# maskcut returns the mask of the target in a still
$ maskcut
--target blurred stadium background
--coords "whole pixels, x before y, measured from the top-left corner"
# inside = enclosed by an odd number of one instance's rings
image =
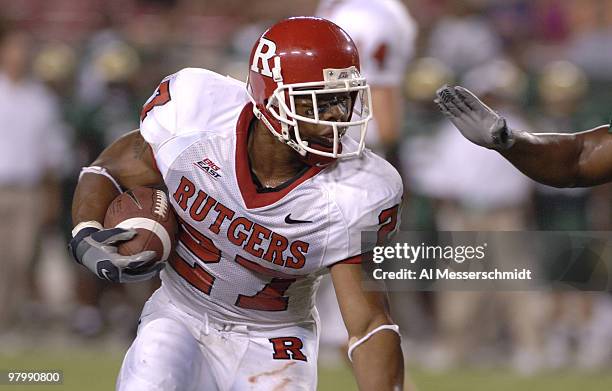
[[[80,167],[89,164],[105,145],[126,131],[137,128],[139,109],[162,77],[186,66],[204,67],[245,80],[250,47],[264,28],[282,17],[314,14],[318,1],[174,0],[0,0],[0,29],[4,37],[0,59],[1,132],[0,151],[0,369],[64,369],[64,390],[111,390],[123,355],[132,338],[140,308],[157,283],[115,287],[96,280],[69,258],[64,248],[70,233],[70,200]],[[432,101],[435,89],[445,83],[460,83],[480,94],[516,126],[547,131],[591,128],[610,121],[612,108],[612,0],[404,0],[419,29],[404,87],[406,97],[400,149],[407,191],[401,228],[409,230],[610,230],[612,225],[612,186],[564,190],[537,185],[519,175],[493,153],[481,151],[464,142],[437,111]],[[404,334],[404,348],[412,380],[419,390],[608,390],[612,388],[612,299],[608,292],[392,292],[393,313]],[[356,389],[347,366],[333,347],[322,346],[320,390]],[[30,95],[20,96],[6,78],[32,77]],[[15,118],[43,118],[48,126],[29,134]],[[28,264],[11,265],[13,257],[28,258]],[[32,195],[25,200],[20,190]]]

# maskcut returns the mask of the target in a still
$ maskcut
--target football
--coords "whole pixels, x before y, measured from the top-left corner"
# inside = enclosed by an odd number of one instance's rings
[[[131,255],[148,250],[154,250],[158,255],[152,262],[162,262],[167,260],[176,243],[177,226],[176,219],[164,191],[147,187],[139,187],[125,192],[114,199],[107,210],[104,221],[104,228],[112,228],[116,227],[136,230],[138,234],[130,240],[120,243],[118,247],[118,252],[123,255]]]

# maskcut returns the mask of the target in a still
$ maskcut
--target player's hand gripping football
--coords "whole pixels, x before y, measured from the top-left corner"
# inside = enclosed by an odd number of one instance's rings
[[[70,243],[69,248],[76,261],[85,266],[100,278],[114,282],[137,282],[147,280],[155,276],[165,266],[164,262],[147,265],[156,255],[155,251],[145,251],[129,256],[125,256],[118,253],[117,246],[119,242],[130,240],[137,234],[136,230],[117,228],[98,230],[94,228],[85,228],[78,232]]]
[[[476,144],[487,148],[500,150],[509,148],[513,145],[514,141],[511,130],[506,126],[506,120],[486,105],[470,91],[460,86],[453,87],[449,86],[444,86],[436,91],[437,98],[434,101],[439,107],[442,112],[466,138]]]

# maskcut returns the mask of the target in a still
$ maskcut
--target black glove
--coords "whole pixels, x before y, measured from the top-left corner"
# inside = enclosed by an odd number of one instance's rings
[[[89,269],[100,278],[114,282],[137,282],[147,280],[153,277],[166,266],[164,262],[147,265],[157,254],[153,251],[145,251],[129,256],[119,254],[116,246],[118,242],[130,240],[137,234],[136,230],[117,228],[99,230],[94,227],[87,227],[80,230],[70,242],[69,249],[75,260]]]

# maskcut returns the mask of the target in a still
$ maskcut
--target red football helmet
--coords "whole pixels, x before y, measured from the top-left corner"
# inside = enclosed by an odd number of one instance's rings
[[[370,91],[365,79],[361,77],[358,53],[355,44],[345,31],[330,21],[314,17],[297,17],[284,20],[267,29],[253,47],[250,58],[250,66],[247,88],[252,101],[254,113],[280,141],[290,146],[309,162],[328,163],[338,158],[360,155],[364,148],[367,125],[372,118]],[[352,96],[352,105],[348,110],[353,112],[347,121],[327,121],[319,118],[320,111],[317,102],[318,97],[322,100],[325,94],[348,93]],[[331,126],[333,130],[333,147],[320,149],[301,138],[298,121],[321,125]],[[349,126],[360,126],[359,147],[354,151],[342,151],[341,138]],[[312,104],[312,117],[296,114],[295,97],[311,98]],[[308,153],[318,155],[318,159],[306,158]]]

